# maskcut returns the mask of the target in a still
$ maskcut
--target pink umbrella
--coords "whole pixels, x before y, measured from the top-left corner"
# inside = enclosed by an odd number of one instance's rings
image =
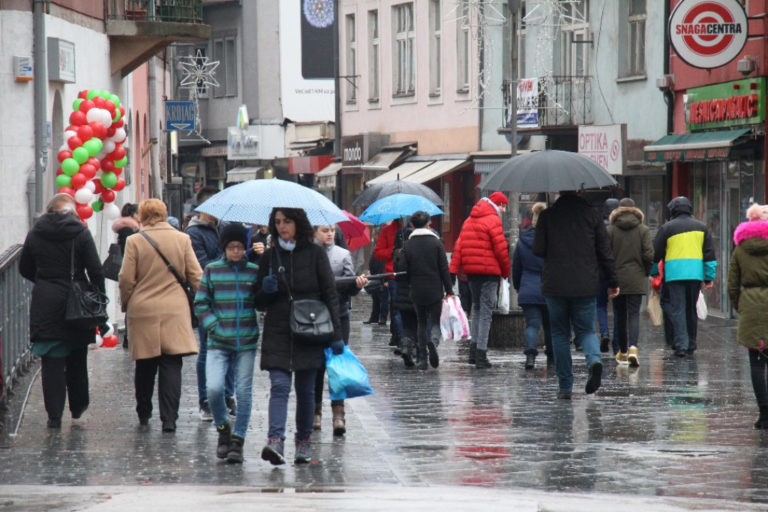
[[[342,210],[349,220],[340,222],[337,224],[344,236],[349,250],[352,251],[369,244],[371,239],[369,226],[367,226],[355,216],[346,210]]]

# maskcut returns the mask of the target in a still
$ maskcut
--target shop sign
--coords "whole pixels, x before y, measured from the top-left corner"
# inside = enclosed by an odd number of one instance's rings
[[[250,125],[243,129],[237,126],[233,127],[228,127],[227,138],[227,159],[232,160],[244,160],[257,159],[261,158],[259,144],[259,127]]]
[[[342,147],[342,163],[344,167],[350,167],[361,166],[366,159],[367,156],[364,150],[364,136],[360,135],[342,137],[341,145]]]
[[[673,12],[669,20],[670,41],[677,55],[688,64],[694,67],[708,69],[723,66],[738,56],[746,43],[748,32],[748,21],[743,6],[736,0],[681,0]]]
[[[578,129],[578,152],[588,157],[613,175],[622,175],[625,161],[626,133],[626,124],[616,124],[603,126],[585,125],[580,125]]]
[[[686,125],[689,131],[755,124],[762,124],[765,119],[765,108],[766,78],[761,77],[690,89],[686,93],[684,97]]]
[[[730,154],[731,147],[722,147],[718,148],[698,149],[685,149],[666,151],[649,151],[645,152],[645,161],[652,162],[689,161],[697,161],[720,160],[728,159]]]

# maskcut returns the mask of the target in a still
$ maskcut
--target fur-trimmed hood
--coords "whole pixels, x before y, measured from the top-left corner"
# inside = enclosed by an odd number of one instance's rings
[[[609,218],[610,224],[615,225],[621,229],[627,230],[632,229],[643,223],[644,219],[644,215],[641,210],[635,207],[628,207],[619,207],[612,211]]]
[[[434,236],[435,238],[439,238],[438,236],[435,232],[430,229],[426,228],[415,228],[410,234],[408,238],[410,239],[410,238],[418,236]]]
[[[113,232],[117,233],[121,229],[127,227],[134,231],[139,231],[140,227],[139,223],[132,217],[120,217],[114,221],[112,227]]]
[[[768,221],[749,221],[739,224],[734,232],[733,239],[735,244],[744,246],[744,248],[750,252],[768,252]]]

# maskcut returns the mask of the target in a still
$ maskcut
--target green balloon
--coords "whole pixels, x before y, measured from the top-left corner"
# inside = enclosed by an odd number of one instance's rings
[[[118,122],[121,118],[122,116],[121,112],[117,107],[115,110],[115,115],[113,119],[113,123],[114,123]]]
[[[82,164],[86,162],[91,155],[86,147],[80,146],[72,151],[72,157],[78,164]]]
[[[73,158],[67,158],[61,163],[61,167],[64,174],[69,177],[75,174],[79,171],[79,165],[78,161]],[[84,162],[88,157],[86,156]],[[80,147],[76,149],[81,149]],[[87,149],[85,152],[87,153]],[[73,154],[74,157],[74,151]]]
[[[66,187],[70,187],[71,185],[71,177],[66,174],[59,174],[61,175],[57,175],[55,181],[57,188]]]
[[[79,109],[79,107],[83,100],[82,98],[76,98],[78,99],[74,100],[72,107],[73,107],[73,111],[78,111]]]
[[[91,204],[92,207],[95,212],[99,212],[102,210],[103,206],[103,202],[100,198]]]
[[[98,95],[97,92],[97,90],[93,89],[91,90],[89,90],[87,94],[87,99],[91,100]]]
[[[117,181],[117,175],[111,172],[107,172],[102,174],[100,181],[103,187],[107,189],[111,189],[116,185]]]
[[[123,158],[114,162],[114,166],[117,168],[124,168],[127,163],[127,156],[124,156]]]
[[[94,137],[84,143],[83,146],[88,152],[90,157],[96,156],[101,150],[103,146],[103,142],[99,139]]]
[[[120,100],[118,96],[114,94],[111,94],[109,98],[115,105],[115,106],[117,109],[120,105]]]

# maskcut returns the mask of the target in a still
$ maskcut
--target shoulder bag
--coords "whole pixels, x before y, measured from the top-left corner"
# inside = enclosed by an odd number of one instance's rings
[[[106,294],[96,288],[88,281],[75,281],[74,276],[75,242],[73,239],[71,252],[70,271],[70,287],[67,298],[65,313],[65,321],[73,327],[79,329],[92,329],[103,324],[108,318],[106,308],[108,301]]]
[[[290,330],[293,338],[301,342],[322,344],[334,341],[334,328],[330,312],[324,301],[316,299],[294,299],[291,293],[289,284],[285,274],[285,269],[281,261],[278,247],[274,247],[278,262],[278,271],[286,286],[290,306],[289,321]]]
[[[164,255],[160,250],[155,241],[148,235],[144,231],[140,231],[141,235],[147,240],[160,256],[168,268],[182,288],[187,298],[189,304],[192,327],[197,328],[199,323],[194,311],[194,306],[195,292],[190,282],[182,277],[173,265]]]
[[[123,257],[122,251],[119,244],[113,243],[109,245],[108,255],[102,264],[102,268],[105,278],[115,281],[118,281],[119,273],[121,269]]]

